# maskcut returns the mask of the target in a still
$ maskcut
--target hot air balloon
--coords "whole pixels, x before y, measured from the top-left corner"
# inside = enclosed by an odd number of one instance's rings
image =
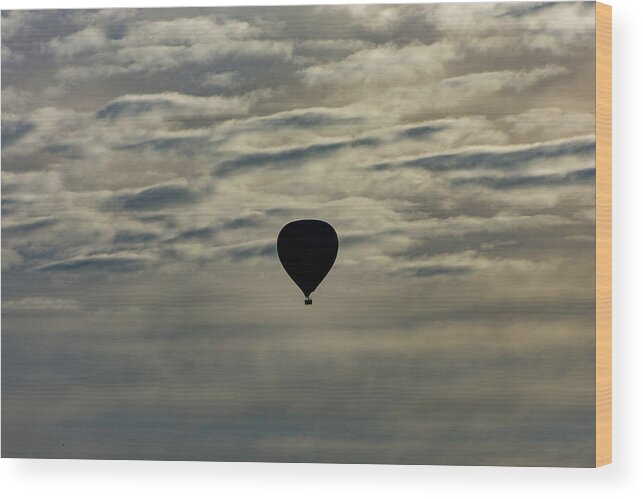
[[[339,244],[337,235],[333,227],[325,221],[308,219],[290,222],[281,229],[277,239],[277,252],[282,265],[287,273],[304,294],[306,306],[313,303],[310,296],[326,276],[332,267],[336,259]]]

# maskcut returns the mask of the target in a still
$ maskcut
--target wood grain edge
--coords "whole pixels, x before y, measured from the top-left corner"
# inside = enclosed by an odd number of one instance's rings
[[[612,229],[611,225],[612,211],[612,26],[612,8],[608,5],[596,2],[596,239],[596,430],[596,467],[612,463],[612,285]]]

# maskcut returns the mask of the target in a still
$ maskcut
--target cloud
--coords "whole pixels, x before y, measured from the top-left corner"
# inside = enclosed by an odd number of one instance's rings
[[[109,36],[103,29],[91,26],[67,36],[55,38],[48,42],[46,49],[64,64],[55,75],[61,81],[73,81],[127,74],[155,74],[191,64],[211,64],[220,58],[241,57],[248,59],[275,58],[289,59],[292,52],[292,43],[288,41],[260,39],[261,30],[247,23],[233,20],[222,21],[210,16],[203,16],[168,20],[140,20],[127,28],[119,30],[119,36]]]
[[[556,142],[523,146],[513,146],[498,148],[494,151],[465,151],[458,153],[442,154],[408,160],[397,164],[381,164],[373,167],[377,170],[385,170],[397,167],[408,167],[421,168],[432,171],[445,171],[478,169],[509,170],[534,161],[553,159],[564,156],[579,156],[585,158],[591,158],[595,150],[595,139],[591,138],[577,138],[569,140]]]
[[[237,158],[223,162],[219,167],[216,173],[218,175],[226,175],[236,173],[241,173],[248,169],[262,168],[270,165],[278,167],[283,167],[294,162],[301,162],[311,158],[322,156],[327,156],[342,149],[374,146],[378,141],[373,138],[363,138],[347,141],[316,144],[298,148],[294,148],[268,153],[255,153],[241,156]]]
[[[180,185],[159,185],[142,190],[137,192],[124,194],[118,194],[108,201],[107,206],[110,209],[139,210],[157,210],[195,203],[198,199],[198,193],[189,187]]]
[[[346,11],[352,19],[361,25],[369,29],[378,30],[387,29],[399,23],[403,18],[403,13],[399,8],[389,7],[376,7],[365,5],[353,5],[345,7]]]
[[[72,312],[80,310],[81,306],[79,302],[75,300],[60,298],[38,297],[28,297],[20,299],[3,301],[2,306],[3,312],[21,312],[25,313],[40,312]]]
[[[13,122],[6,120],[2,120],[2,147],[4,148],[12,144],[30,132],[35,127],[32,123],[23,121]]]
[[[407,138],[418,140],[425,139],[427,136],[443,130],[445,129],[439,126],[427,125],[422,125],[416,126],[409,127],[405,129],[400,133],[402,137]]]
[[[184,95],[172,92],[158,94],[126,95],[109,103],[96,113],[97,118],[114,120],[134,118],[143,115],[153,114],[172,115],[174,119],[180,119],[183,114],[188,117],[197,116],[221,116],[226,117],[246,115],[252,100],[248,97],[240,97],[228,98],[216,96],[210,97],[198,97]]]
[[[46,18],[46,14],[38,11],[17,10],[15,11],[7,11],[3,12],[2,21],[2,39],[3,43],[14,41],[14,40],[28,32],[35,27]]]
[[[216,73],[210,73],[205,76],[201,84],[205,87],[211,87],[232,88],[238,85],[240,77],[239,73],[232,71],[226,71],[228,72]]]
[[[39,229],[49,227],[57,223],[57,220],[53,219],[43,219],[24,223],[9,225],[10,226],[4,225],[2,228],[2,232],[7,235],[18,234],[23,234],[38,230]]]
[[[8,270],[14,267],[19,266],[23,262],[23,258],[15,251],[9,248],[2,247],[2,270]]]
[[[122,245],[142,243],[148,243],[159,239],[159,234],[152,232],[133,231],[127,230],[121,230],[116,233],[113,240],[115,245]]]
[[[264,257],[274,257],[276,254],[276,248],[274,240],[270,240],[269,242],[255,242],[247,243],[225,248],[224,253],[234,261],[241,260]]]
[[[195,228],[184,231],[179,234],[174,238],[169,241],[173,242],[179,242],[189,240],[210,239],[217,231],[217,229],[213,227],[201,227],[199,228]]]
[[[560,108],[541,108],[539,109],[532,109],[520,114],[507,117],[503,120],[512,127],[512,132],[523,138],[536,135],[549,140],[553,140],[561,137],[594,134],[595,120],[593,113],[564,113]]]
[[[351,87],[357,90],[357,86],[364,87],[384,87],[402,83],[406,85],[421,82],[425,83],[438,80],[444,73],[446,63],[457,58],[457,54],[454,47],[448,42],[437,42],[431,45],[413,43],[402,47],[398,47],[391,43],[357,52],[340,61],[309,67],[303,70],[304,80],[310,85],[337,85],[341,88]],[[383,67],[388,69],[382,72]]]
[[[476,5],[463,10],[456,5],[435,5],[427,10],[426,18],[435,28],[445,33],[483,34],[488,38],[496,34],[504,34],[511,41],[516,42],[513,38],[518,33],[528,40],[538,40],[548,35],[553,39],[558,38],[559,49],[555,52],[572,49],[569,44],[584,46],[592,34],[594,11],[592,7],[581,2],[567,2],[553,3],[535,2],[529,5],[518,5],[510,3],[491,3]],[[538,42],[533,48],[543,48]]]
[[[565,186],[577,186],[583,183],[594,184],[596,177],[596,169],[593,167],[574,171],[564,174],[525,176],[516,176],[501,178],[487,177],[456,179],[453,182],[454,185],[477,185],[497,189],[511,189],[524,188]]]
[[[458,76],[444,79],[440,82],[432,96],[436,98],[451,99],[456,100],[482,96],[504,90],[514,90],[519,91],[536,84],[547,79],[563,75],[569,71],[564,67],[557,65],[548,65],[527,70],[512,71],[508,70],[474,73],[463,76]]]
[[[58,58],[64,60],[72,60],[77,57],[98,52],[105,47],[109,40],[103,30],[95,26],[91,26],[63,38],[56,38],[50,41],[48,45],[49,50]]]
[[[266,117],[261,118],[255,122],[256,125],[265,128],[279,127],[294,128],[335,128],[361,124],[365,119],[361,116],[330,108],[310,108],[308,109],[301,109],[274,114]]]
[[[152,257],[133,254],[123,253],[115,254],[101,254],[86,256],[80,256],[61,261],[54,262],[39,266],[35,270],[42,271],[78,271],[101,272],[129,272],[141,270],[146,266],[153,261]]]
[[[430,264],[432,265],[420,265],[405,267],[403,272],[411,274],[418,277],[428,278],[438,276],[456,276],[470,273],[472,270],[471,268],[463,265],[459,266],[450,266],[436,265]]]

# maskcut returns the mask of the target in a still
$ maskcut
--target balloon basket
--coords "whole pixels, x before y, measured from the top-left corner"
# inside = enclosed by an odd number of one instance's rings
[[[312,299],[310,298],[306,298],[304,303],[306,304],[304,305],[311,305],[312,303]]]

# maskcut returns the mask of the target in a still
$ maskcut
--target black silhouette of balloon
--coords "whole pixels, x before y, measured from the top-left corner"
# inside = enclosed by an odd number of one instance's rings
[[[298,220],[289,223],[282,228],[277,239],[277,249],[279,258],[284,268],[290,277],[301,290],[305,297],[305,304],[312,304],[311,294],[318,286],[326,276],[332,267],[336,259],[339,244],[337,235],[333,227],[326,222],[319,220]]]

